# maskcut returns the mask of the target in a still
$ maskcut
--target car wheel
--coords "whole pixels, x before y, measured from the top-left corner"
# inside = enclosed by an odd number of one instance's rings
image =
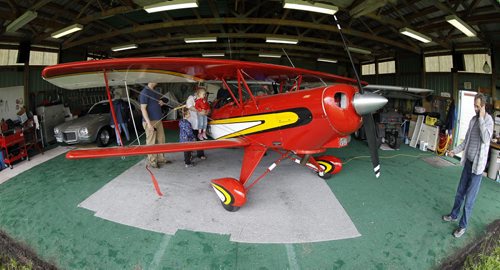
[[[98,146],[101,147],[105,147],[109,145],[111,141],[111,132],[109,128],[108,127],[104,127],[98,132],[96,140]]]

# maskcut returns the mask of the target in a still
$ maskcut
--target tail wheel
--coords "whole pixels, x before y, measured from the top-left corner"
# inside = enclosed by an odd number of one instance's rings
[[[230,212],[235,212],[239,210],[240,208],[241,207],[231,206],[233,205],[229,205],[223,204],[225,203],[221,201],[221,203],[224,209]]]
[[[323,170],[323,172],[319,172],[317,173],[320,178],[327,180],[331,178],[333,174],[332,173],[335,169],[335,164],[329,162],[324,160],[317,160],[317,162],[321,167]]]
[[[220,179],[215,179],[211,181],[212,186],[214,190],[219,198],[224,209],[231,212],[237,211],[238,209],[246,203],[246,192],[244,186],[237,179],[231,178],[222,178]]]
[[[333,175],[339,173],[342,169],[342,162],[339,158],[332,156],[326,155],[324,156],[320,156],[315,158],[316,161],[319,165],[323,171],[323,173],[318,172],[318,176],[324,179],[329,179]]]

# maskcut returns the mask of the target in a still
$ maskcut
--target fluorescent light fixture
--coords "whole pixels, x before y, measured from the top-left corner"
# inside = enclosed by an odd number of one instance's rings
[[[423,34],[406,27],[399,30],[400,33],[410,37],[414,39],[418,40],[424,43],[428,43],[432,41],[433,40],[429,37]]]
[[[223,57],[226,55],[223,53],[202,53],[202,56],[205,57]]]
[[[211,42],[215,42],[217,41],[217,37],[196,37],[192,38],[184,38],[185,43],[196,43]]]
[[[469,25],[459,18],[458,16],[454,15],[450,15],[446,17],[445,16],[446,21],[451,24],[462,32],[469,37],[473,37],[477,35],[476,31]]]
[[[332,63],[336,63],[339,62],[335,59],[319,58],[317,58],[317,61],[324,62]]]
[[[265,53],[259,53],[259,57],[275,58],[281,58],[281,54]]]
[[[159,12],[163,11],[180,9],[193,8],[197,8],[198,6],[198,1],[196,0],[175,0],[171,1],[165,1],[150,5],[144,6],[144,9],[149,13]]]
[[[286,38],[268,37],[266,37],[266,42],[268,43],[272,43],[289,44],[296,44],[298,43],[298,39]]]
[[[354,47],[350,47],[349,45],[348,49],[349,51],[362,54],[371,54],[371,51],[359,48]]]
[[[6,32],[16,32],[17,30],[25,25],[37,17],[37,12],[28,10],[19,17],[10,23],[6,28]]]
[[[321,13],[331,15],[335,14],[338,10],[338,7],[333,5],[324,4],[318,3],[314,3],[314,4],[306,1],[296,0],[285,0],[284,2],[284,6],[282,7],[289,9],[293,9],[307,11]]]
[[[66,35],[79,31],[83,29],[83,26],[80,24],[74,24],[69,26],[55,32],[51,34],[51,37],[55,38],[59,38]]]
[[[138,46],[137,44],[129,44],[120,46],[112,47],[111,50],[115,52],[120,51],[131,49],[135,49],[139,47]]]

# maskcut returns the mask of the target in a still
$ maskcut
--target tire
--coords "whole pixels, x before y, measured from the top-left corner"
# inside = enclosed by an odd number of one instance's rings
[[[111,141],[111,132],[109,128],[108,127],[104,127],[98,132],[96,140],[98,146],[101,147],[105,147],[109,145]]]
[[[239,210],[240,208],[241,207],[237,207],[230,205],[228,205],[224,204],[221,200],[221,203],[224,209],[230,212],[235,212]]]
[[[322,176],[318,173],[317,173],[319,177],[325,180],[327,180],[331,178],[332,176],[332,174],[330,173],[324,173],[324,175]]]
[[[397,147],[397,139],[394,134],[389,134],[388,138],[388,142],[387,142],[390,147],[394,149],[398,148]]]

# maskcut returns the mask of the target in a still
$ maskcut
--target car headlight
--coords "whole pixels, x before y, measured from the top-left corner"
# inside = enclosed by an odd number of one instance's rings
[[[82,136],[87,136],[88,134],[89,133],[87,128],[85,126],[84,128],[80,128],[79,131],[79,135]]]
[[[54,133],[55,135],[59,135],[61,133],[60,129],[56,127],[55,129],[54,127]]]

